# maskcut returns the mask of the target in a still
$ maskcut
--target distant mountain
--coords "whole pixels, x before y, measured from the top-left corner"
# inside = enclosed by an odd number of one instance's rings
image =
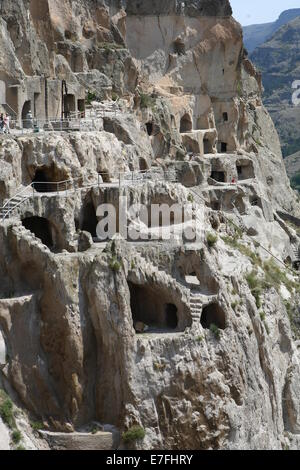
[[[275,123],[281,140],[283,153],[286,156],[293,154],[300,150],[300,105],[295,107],[292,103],[292,95],[294,91],[292,85],[295,80],[300,80],[300,15],[283,26],[267,41],[256,49],[250,56],[255,65],[261,70],[263,78],[263,85],[265,89],[264,98],[264,102],[268,109]]]
[[[291,177],[299,173],[300,175],[300,151],[296,153],[287,157],[285,160],[285,164],[288,176]]]
[[[244,35],[244,42],[247,49],[249,53],[253,52],[255,48],[259,46],[269,39],[271,38],[271,36],[283,26],[300,15],[300,8],[298,9],[292,9],[284,11],[279,17],[277,21],[269,23],[253,25],[243,27]]]

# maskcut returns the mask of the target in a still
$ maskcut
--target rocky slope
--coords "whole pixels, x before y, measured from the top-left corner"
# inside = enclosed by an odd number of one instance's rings
[[[290,9],[282,12],[278,19],[274,22],[262,24],[243,26],[244,40],[245,46],[249,53],[251,53],[259,46],[264,43],[272,37],[280,28],[288,23],[300,15],[300,9]]]
[[[293,82],[299,79],[300,73],[298,44],[300,36],[300,16],[281,28],[274,34],[272,38],[256,49],[251,56],[251,59],[262,72],[263,84],[265,89],[264,98],[264,102],[274,121],[280,137],[284,156],[290,155],[298,151],[300,147],[300,142],[298,132],[300,121],[300,117],[299,106],[294,106],[292,102],[292,96],[295,90],[292,87]]]
[[[300,241],[297,231],[300,207],[285,172],[278,137],[271,119],[262,102],[260,76],[244,53],[241,27],[232,17],[228,0],[212,0],[152,2],[144,1],[117,2],[2,1],[2,43],[8,52],[0,66],[1,77],[33,77],[47,70],[52,76],[79,80],[100,94],[105,80],[110,90],[102,101],[103,110],[86,130],[45,130],[0,136],[0,205],[4,205],[0,226],[0,389],[0,430],[2,447],[17,447],[14,430],[22,430],[22,445],[27,448],[253,449],[299,449],[300,419],[298,392],[300,377],[299,348],[299,276],[297,272]],[[135,210],[137,231],[159,239],[139,242],[117,236],[110,243],[96,241],[97,207],[108,202],[120,213],[124,203],[119,196],[126,196],[125,219],[119,230],[133,222],[128,203],[144,204]],[[169,208],[175,203],[189,207],[197,239],[189,242],[188,231],[182,239],[179,232],[190,227],[190,222],[160,221],[151,226],[141,216],[155,204],[164,204]],[[120,99],[111,113],[111,91],[119,94]],[[171,229],[170,240],[162,240],[161,231]],[[83,69],[72,68],[78,53]]]

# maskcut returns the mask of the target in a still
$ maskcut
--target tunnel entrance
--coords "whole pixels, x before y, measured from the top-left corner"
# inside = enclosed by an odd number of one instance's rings
[[[178,54],[179,55],[184,55],[186,51],[185,45],[184,41],[180,38],[177,38],[174,42],[173,44],[174,48],[174,53]]]
[[[45,245],[50,249],[54,249],[54,244],[50,222],[46,218],[38,217],[34,217],[29,217],[22,220],[22,225],[28,230],[33,233],[36,237],[40,239],[44,245]]]
[[[147,132],[149,136],[152,136],[153,134],[153,123],[151,122],[147,122],[146,125]]]
[[[181,118],[180,125],[180,133],[187,133],[192,131],[192,121],[190,116],[188,115],[190,114],[186,114]]]
[[[226,122],[228,121],[228,113],[227,112],[223,112],[223,121]]]
[[[32,181],[33,186],[36,191],[42,193],[65,191],[68,187],[68,182],[69,176],[62,171],[53,164],[49,167],[40,167],[36,169]]]
[[[32,182],[34,188],[37,192],[46,193],[55,190],[54,185],[49,184],[49,181],[44,170],[37,170],[33,179]]]
[[[203,308],[202,314],[201,317],[201,324],[204,329],[210,329],[211,325],[215,325],[216,326],[220,329],[224,330],[226,326],[225,316],[225,312],[224,311],[220,306],[219,304],[215,303],[213,303]]]
[[[225,177],[225,172],[221,171],[212,171],[211,176],[212,179],[218,182],[225,183],[226,178]]]
[[[141,157],[139,160],[139,167],[140,171],[145,172],[148,170],[148,166],[146,161],[145,159]]]
[[[253,164],[254,163],[250,162],[246,164],[241,164],[237,163],[236,169],[237,168],[238,179],[241,180],[251,179],[255,177],[254,169]]]
[[[27,101],[25,101],[25,102],[22,109],[22,119],[23,127],[27,129],[31,128],[33,124],[32,119],[32,117],[30,118],[31,106],[31,101],[29,100]]]
[[[172,303],[166,302],[165,296],[157,291],[154,287],[143,285],[144,286],[137,285],[131,282],[128,282],[130,293],[130,302],[133,322],[136,332],[143,332],[141,325],[145,325],[145,330],[149,333],[161,333],[177,331],[178,325],[178,308]]]
[[[92,202],[87,202],[84,206],[82,210],[82,220],[80,225],[80,229],[83,231],[89,232],[93,238],[97,238],[97,231],[98,219],[96,215],[96,211]]]
[[[227,151],[227,143],[223,142],[221,142],[221,153],[226,153]]]

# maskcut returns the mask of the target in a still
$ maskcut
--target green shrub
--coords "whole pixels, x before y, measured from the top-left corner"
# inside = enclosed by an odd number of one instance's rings
[[[116,92],[112,92],[112,99],[115,103],[119,98],[119,96]]]
[[[100,42],[99,48],[108,51],[113,51],[117,50],[124,49],[124,46],[116,43],[114,42],[102,42],[101,44]]]
[[[246,280],[253,296],[254,296],[256,303],[258,310],[261,306],[261,302],[260,297],[262,294],[262,282],[258,279],[256,270],[251,272],[246,276]]]
[[[208,245],[210,248],[214,246],[217,243],[218,239],[217,235],[216,235],[212,233],[208,233],[207,236],[207,241]]]
[[[211,324],[210,326],[210,330],[213,335],[214,335],[217,340],[220,340],[221,336],[221,332],[219,328],[214,324]]]
[[[16,429],[15,429],[12,434],[12,439],[14,444],[19,444],[22,438],[22,435],[20,431]]]
[[[141,426],[135,425],[131,427],[127,431],[122,434],[122,438],[125,443],[128,443],[144,439],[146,433],[145,431]]]
[[[155,105],[156,100],[150,95],[142,93],[140,95],[140,108],[142,109],[153,108]]]
[[[231,303],[231,307],[233,310],[237,310],[236,309],[238,305],[238,302],[236,301],[235,301]]]
[[[120,271],[122,267],[122,263],[114,256],[115,257],[112,257],[109,263],[109,267],[115,272],[119,272]]]
[[[43,429],[43,424],[40,422],[31,422],[30,425],[31,423],[31,427],[33,431],[38,431],[42,429]]]
[[[85,99],[87,105],[89,105],[94,101],[99,101],[99,99],[95,93],[90,91],[88,91],[88,92]]]
[[[262,321],[265,321],[266,317],[266,316],[265,312],[260,312],[260,317]]]
[[[198,336],[196,339],[196,341],[200,343],[203,342],[204,339],[203,336]]]
[[[4,392],[2,392],[0,396],[0,415],[4,423],[11,429],[15,427],[15,421],[13,411],[13,405],[12,401],[8,398]]]

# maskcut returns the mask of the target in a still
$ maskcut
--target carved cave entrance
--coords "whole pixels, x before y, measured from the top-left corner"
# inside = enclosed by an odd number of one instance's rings
[[[225,172],[221,171],[212,171],[211,176],[212,179],[218,182],[224,183],[226,179],[225,176]]]
[[[41,217],[33,216],[35,217],[29,217],[22,220],[22,225],[28,230],[33,233],[36,237],[40,239],[42,243],[48,247],[49,249],[53,250],[54,246],[54,243],[52,229],[50,222],[46,219]]]
[[[142,286],[129,282],[130,298],[131,309],[134,326],[138,332],[137,325],[141,323],[145,325],[148,333],[161,333],[178,331],[178,310],[176,306],[165,298],[164,294],[153,287],[144,285]]]
[[[180,125],[180,133],[186,133],[191,132],[193,127],[192,125],[192,121],[190,116],[188,115],[190,114],[186,114],[181,118]]]
[[[60,171],[53,165],[50,167],[43,167],[36,169],[32,182],[36,191],[42,193],[55,192],[59,191],[63,191],[67,189],[67,186],[64,184],[58,184],[64,182],[62,181],[67,181],[68,177],[65,173]]]
[[[215,325],[216,326],[220,329],[224,330],[226,326],[225,316],[225,312],[224,311],[220,306],[219,304],[215,303],[205,306],[202,311],[201,320],[201,324],[204,329],[210,329],[211,325]]]
[[[93,238],[97,238],[97,231],[96,231],[98,223],[98,219],[96,215],[96,211],[92,202],[87,202],[83,207],[81,213],[81,218],[80,229],[83,231],[89,232]]]

